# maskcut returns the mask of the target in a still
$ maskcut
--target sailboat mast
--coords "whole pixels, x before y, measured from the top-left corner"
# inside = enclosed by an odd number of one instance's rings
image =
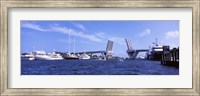
[[[69,38],[68,42],[69,40],[69,47],[68,45],[69,49],[69,50],[68,50],[70,54],[70,51],[70,31],[68,35],[69,36],[68,40]]]
[[[73,46],[74,44],[73,48],[74,46],[73,50],[75,55],[75,37],[74,39],[74,43]]]

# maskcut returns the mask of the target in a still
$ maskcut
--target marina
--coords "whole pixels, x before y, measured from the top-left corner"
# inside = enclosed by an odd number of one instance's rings
[[[179,73],[178,69],[179,63],[178,58],[179,60],[179,50],[175,48],[171,50],[170,50],[169,46],[161,46],[157,44],[148,50],[146,49],[133,49],[130,40],[125,39],[128,48],[127,50],[127,54],[130,58],[123,58],[115,56],[112,56],[112,51],[113,41],[109,40],[105,51],[98,51],[78,52],[68,53],[67,51],[66,53],[60,52],[46,53],[43,51],[37,51],[29,53],[23,53],[21,58],[22,58],[22,71],[21,75],[150,75],[178,75]],[[146,58],[136,58],[139,53],[140,52],[146,52]],[[96,53],[98,53],[103,54],[99,56],[95,55],[92,55]]]
[[[21,48],[21,74],[24,75],[179,75],[179,34],[178,29],[179,21],[133,21],[135,20],[127,21],[59,21],[37,21],[33,22],[25,20],[21,22],[22,33]],[[159,42],[158,37],[160,40]]]
[[[179,50],[175,50],[178,48],[173,48],[170,52],[170,47],[165,45],[166,46],[158,45],[157,41],[157,37],[156,39],[156,43],[154,43],[155,45],[149,49],[133,49],[131,40],[125,39],[125,41],[127,45],[127,51],[126,51],[129,58],[125,58],[121,57],[112,56],[113,52],[112,50],[113,44],[114,42],[110,40],[109,39],[107,45],[106,50],[98,51],[94,51],[76,52],[60,52],[54,51],[53,53],[49,53],[47,54],[43,51],[36,51],[27,53],[23,53],[21,54],[21,58],[24,58],[28,60],[61,60],[65,59],[69,60],[78,59],[96,59],[100,60],[105,59],[103,60],[116,59],[146,59],[150,60],[161,61],[163,65],[164,61],[173,61],[180,62],[178,61],[179,55]],[[138,57],[138,54],[141,52],[146,52],[146,56],[144,57]],[[95,55],[93,55],[98,53],[102,55],[98,55],[100,56]]]

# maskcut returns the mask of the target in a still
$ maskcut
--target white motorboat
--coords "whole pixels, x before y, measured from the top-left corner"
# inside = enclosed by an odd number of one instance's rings
[[[60,60],[65,59],[61,56],[62,55],[55,52],[51,53],[50,53],[47,55],[51,57],[49,58],[52,60]]]
[[[65,53],[67,54],[63,56],[65,60],[66,59],[79,59],[77,55],[69,53]]]
[[[31,53],[23,53],[21,56],[22,59],[25,60],[34,60],[35,59],[33,54]]]
[[[28,58],[28,60],[35,60],[34,56],[33,58]]]
[[[90,59],[90,56],[85,53],[84,53],[80,55],[79,58],[80,59]]]
[[[33,53],[36,60],[61,60],[64,58],[59,54],[54,52],[52,53],[47,54],[43,51],[37,51],[33,52]]]

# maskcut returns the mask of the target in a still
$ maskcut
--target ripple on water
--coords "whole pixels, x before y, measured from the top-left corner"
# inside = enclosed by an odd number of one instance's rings
[[[126,60],[122,61],[112,60],[103,61],[95,60],[60,60],[54,61],[40,60],[32,61],[26,60],[22,60],[21,63],[21,74],[24,75],[178,75],[179,73],[179,69],[174,67],[165,66],[161,65],[159,61],[139,60]]]

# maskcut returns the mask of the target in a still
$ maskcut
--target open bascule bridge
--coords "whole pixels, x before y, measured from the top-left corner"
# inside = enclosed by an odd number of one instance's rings
[[[106,50],[95,51],[91,51],[79,52],[75,52],[76,56],[78,54],[84,54],[84,53],[89,55],[92,56],[93,54],[100,53],[103,57],[104,59],[108,59],[112,58],[113,51],[112,50],[113,46],[113,42],[114,41],[108,40]]]
[[[109,40],[108,39],[106,50],[92,51],[77,52],[72,53],[76,55],[80,54],[78,55],[85,54],[86,54],[90,56],[93,56],[93,54],[100,53],[104,59],[111,59],[112,58],[113,50],[112,52],[113,45],[113,41]],[[136,58],[140,51],[141,52],[147,52],[150,50],[146,49],[133,49],[132,44],[132,42],[130,40],[126,39],[125,39],[127,46],[128,50],[127,48],[127,51],[126,51],[129,57],[129,59],[136,59]],[[62,52],[61,54],[63,54]]]
[[[147,52],[150,50],[146,49],[133,49],[131,40],[125,39],[127,46],[128,50],[127,48],[127,51],[126,51],[129,57],[129,59],[136,59],[136,58],[140,51],[141,52]]]

